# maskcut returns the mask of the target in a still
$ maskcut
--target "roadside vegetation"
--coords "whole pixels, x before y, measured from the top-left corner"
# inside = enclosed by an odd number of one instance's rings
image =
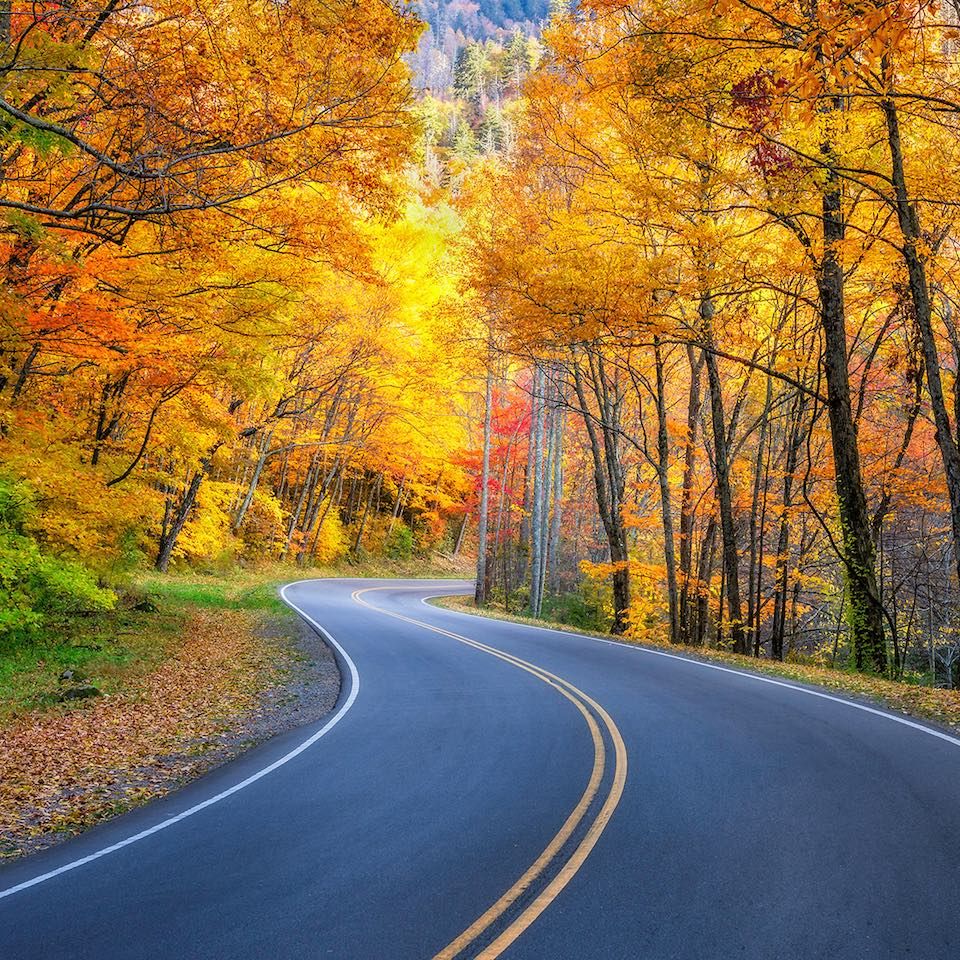
[[[254,590],[229,600],[206,587],[184,585],[160,598],[133,589],[119,597],[113,608],[50,624],[26,641],[0,648],[0,842],[0,855],[8,856],[35,849],[163,793],[206,768],[230,726],[256,707],[259,692],[281,681],[292,652],[280,636],[266,637],[264,611],[275,609],[271,600]]]
[[[405,576],[412,572],[409,564],[385,562],[375,565],[298,570],[278,565],[244,571],[136,575],[106,603],[86,610],[37,607],[40,618],[28,634],[0,644],[0,857],[11,857],[40,848],[165,793],[267,736],[258,721],[265,709],[283,709],[286,683],[300,672],[303,654],[295,641],[300,629],[295,615],[279,600],[279,585],[306,576]],[[444,577],[463,575],[456,565],[440,561],[417,568]]]

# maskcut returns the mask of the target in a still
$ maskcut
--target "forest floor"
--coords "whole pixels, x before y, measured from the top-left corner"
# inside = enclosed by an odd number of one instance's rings
[[[510,614],[497,607],[476,608],[472,598],[458,596],[438,598],[430,601],[436,605],[476,615],[525,624],[663,650],[686,657],[758,673],[772,675],[827,689],[875,706],[884,707],[933,724],[955,734],[960,732],[960,691],[935,688],[870,676],[842,669],[788,661],[784,662],[743,656],[716,649],[684,647],[645,638],[641,641],[611,636],[552,621],[539,620]]]
[[[309,576],[463,576],[456,561],[431,563],[381,563],[308,570],[279,566],[209,575],[192,573],[139,576],[114,611],[66,624],[32,643],[0,652],[0,859],[31,853],[168,792],[276,734],[318,719],[334,708],[341,679],[331,652],[278,598],[279,584]]]

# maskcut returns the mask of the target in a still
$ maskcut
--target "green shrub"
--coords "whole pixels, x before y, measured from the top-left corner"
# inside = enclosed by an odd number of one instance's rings
[[[98,585],[93,574],[80,564],[44,554],[35,540],[24,532],[24,525],[32,505],[32,497],[26,485],[0,476],[0,642],[14,642],[27,640],[41,633],[51,622],[113,608],[116,600],[115,593]]]
[[[383,550],[384,556],[392,560],[408,560],[412,556],[414,544],[412,530],[401,522],[395,525],[384,541]]]
[[[582,588],[577,592],[563,594],[556,597],[545,597],[543,617],[579,629],[595,632],[606,632],[610,626],[610,619],[605,613],[601,597],[595,595],[594,590]]]

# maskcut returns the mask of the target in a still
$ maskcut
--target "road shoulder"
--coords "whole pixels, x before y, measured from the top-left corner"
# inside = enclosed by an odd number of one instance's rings
[[[0,857],[10,860],[39,851],[177,789],[277,735],[321,719],[335,707],[341,687],[340,671],[329,647],[303,620],[286,610],[197,610],[188,617],[182,637],[164,661],[124,692],[94,698],[59,709],[29,712],[6,720],[0,732]]]
[[[464,615],[487,618],[585,637],[607,643],[614,643],[745,673],[782,680],[867,706],[888,711],[918,721],[952,736],[960,735],[960,691],[931,688],[797,662],[780,662],[741,656],[715,649],[682,647],[663,643],[643,642],[596,633],[549,621],[537,621],[489,608],[479,609],[474,606],[471,598],[457,596],[431,598],[429,604]]]

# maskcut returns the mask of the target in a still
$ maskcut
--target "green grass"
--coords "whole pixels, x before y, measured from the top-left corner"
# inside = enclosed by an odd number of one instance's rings
[[[122,596],[115,610],[47,626],[42,636],[30,642],[0,647],[0,721],[33,710],[68,710],[82,708],[82,702],[60,703],[59,696],[67,686],[58,679],[65,670],[74,670],[83,683],[90,683],[107,695],[129,690],[136,680],[157,667],[176,646],[191,612],[201,609],[223,609],[257,611],[273,615],[286,615],[287,610],[277,595],[278,578],[270,573],[248,575],[241,572],[233,577],[189,574],[166,576],[152,574],[139,577],[128,594]],[[147,598],[157,607],[155,611],[130,609],[135,603]]]
[[[58,698],[64,687],[59,678],[63,671],[71,670],[106,694],[116,693],[125,688],[133,678],[148,672],[162,661],[177,638],[183,622],[182,614],[165,611],[151,613],[120,609],[50,627],[43,636],[29,643],[0,647],[0,720],[34,709],[76,709],[76,703],[60,703]]]
[[[278,596],[278,585],[284,581],[268,577],[260,582],[226,577],[199,577],[195,575],[181,576],[174,575],[165,577],[157,576],[143,577],[138,585],[153,599],[161,605],[179,608],[202,608],[280,612],[286,609]]]
[[[352,564],[346,561],[335,567],[306,569],[279,564],[248,570],[209,574],[187,571],[164,575],[147,571],[136,577],[130,590],[115,610],[48,626],[40,639],[0,648],[0,721],[33,710],[67,710],[81,708],[82,702],[61,703],[58,698],[64,688],[58,676],[70,668],[107,695],[124,691],[165,659],[175,647],[190,613],[199,610],[243,610],[276,617],[294,617],[278,596],[281,584],[304,578],[341,577],[401,578],[406,577],[461,578],[470,574],[459,560],[397,561],[378,560]],[[154,602],[157,611],[138,611],[130,608],[142,598]]]

